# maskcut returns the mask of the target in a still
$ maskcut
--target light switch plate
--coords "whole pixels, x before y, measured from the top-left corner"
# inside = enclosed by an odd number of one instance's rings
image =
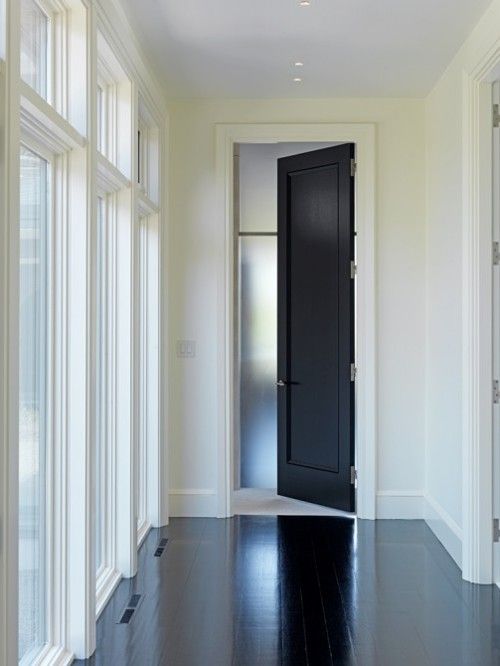
[[[190,340],[177,340],[177,358],[196,358],[196,341]]]

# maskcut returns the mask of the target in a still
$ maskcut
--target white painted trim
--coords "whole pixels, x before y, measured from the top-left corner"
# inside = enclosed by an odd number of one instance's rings
[[[74,148],[81,148],[86,146],[86,139],[48,103],[42,98],[28,85],[21,80],[21,115],[24,129],[37,141],[48,146],[55,153],[62,153]]]
[[[424,516],[424,494],[422,490],[388,490],[386,491],[378,491],[376,495],[377,499],[377,519],[398,519],[411,520],[422,519]]]
[[[500,40],[479,58],[475,65],[463,74],[463,282],[463,442],[462,470],[463,476],[462,508],[463,514],[462,570],[464,579],[477,583],[491,583],[493,579],[493,554],[492,531],[493,508],[492,475],[493,448],[492,373],[493,364],[492,343],[492,256],[493,224],[492,197],[492,102],[490,78],[492,71],[500,62]]]
[[[462,568],[462,551],[463,531],[453,518],[449,515],[437,500],[427,493],[425,496],[425,519],[428,526],[443,545],[459,567]]]
[[[375,157],[375,126],[371,124],[315,124],[221,124],[216,126],[216,157],[218,217],[223,223],[222,229],[224,251],[219,255],[218,302],[217,312],[218,320],[218,421],[217,468],[218,482],[216,515],[221,518],[232,516],[234,407],[233,388],[233,329],[234,235],[233,212],[233,155],[235,143],[295,142],[355,142],[358,167],[356,181],[356,212],[358,263],[357,286],[357,360],[358,376],[356,390],[356,450],[358,473],[357,512],[359,517],[369,519],[376,518],[375,492],[377,475],[376,362],[376,301],[375,184],[376,180]]]
[[[59,646],[48,647],[48,646],[42,650],[36,658],[30,662],[29,666],[66,666],[72,663],[74,659],[74,655],[70,652]],[[23,662],[21,662],[21,666],[23,666]]]
[[[174,489],[169,492],[169,498],[170,516],[175,517],[214,517],[217,512],[217,491],[208,489]]]
[[[148,535],[152,527],[150,521],[144,521],[143,524],[138,526],[137,535],[137,546],[139,550]]]
[[[119,190],[127,188],[131,186],[130,180],[122,174],[120,170],[103,155],[99,153],[97,153],[97,160],[98,195],[102,197],[109,193],[118,192]]]
[[[119,0],[96,0],[95,4],[98,14],[98,24],[100,30],[112,48],[126,72],[128,77],[137,82],[140,95],[143,97],[154,116],[159,128],[163,125],[168,100],[163,88],[153,73],[154,69],[148,60],[134,32]]]
[[[40,654],[43,664],[69,663],[73,653],[80,657],[89,656],[95,646],[96,576],[94,558],[93,484],[95,455],[93,442],[95,419],[94,392],[94,291],[97,158],[95,129],[96,37],[98,25],[104,32],[113,34],[113,50],[126,61],[129,79],[120,91],[131,98],[135,110],[139,89],[159,130],[160,193],[156,210],[160,223],[162,261],[166,254],[165,212],[166,198],[165,164],[166,130],[165,98],[141,58],[133,32],[117,0],[64,0],[48,0],[57,13],[52,45],[61,51],[62,59],[54,71],[52,107],[19,79],[19,1],[7,0],[6,60],[0,62],[0,194],[0,310],[8,315],[0,320],[0,513],[3,517],[0,554],[0,664],[17,665],[17,655],[18,551],[18,379],[19,131],[21,117],[29,142],[58,155],[54,165],[68,183],[56,192],[55,206],[71,223],[59,239],[61,254],[65,257],[56,274],[61,307],[53,315],[57,319],[58,341],[66,343],[57,349],[56,373],[64,399],[58,399],[59,456],[55,456],[53,494],[59,510],[52,515],[51,559],[54,605],[48,614],[50,643]],[[156,519],[163,525],[167,520],[166,474],[166,408],[168,355],[165,348],[166,296],[162,288],[160,350],[163,366],[160,381],[161,399],[158,417],[162,434],[158,452]],[[137,187],[134,180],[136,125],[133,115],[121,117],[120,134],[127,143],[123,170],[130,173],[128,208],[131,236],[137,231]],[[133,247],[130,253],[132,283],[135,278],[136,260]],[[127,496],[135,493],[133,471],[128,477]],[[136,558],[136,519],[130,533]],[[134,462],[133,441],[129,461]],[[135,324],[132,320],[129,329],[133,333]],[[129,374],[134,385],[134,369]]]
[[[0,172],[2,176],[0,206],[0,308],[8,316],[0,318],[0,496],[2,522],[2,545],[0,552],[0,664],[8,666],[13,666],[18,664],[18,594],[18,446],[19,380],[18,364],[19,316],[18,294],[19,276],[19,194],[20,90],[19,63],[20,3],[9,0],[6,9],[6,28],[5,43],[6,55],[4,89],[6,95],[0,96],[1,113],[4,118],[3,139],[0,143]]]
[[[97,577],[96,584],[96,620],[98,619],[103,611],[114,592],[122,579],[122,575],[115,568],[107,567],[102,570]]]

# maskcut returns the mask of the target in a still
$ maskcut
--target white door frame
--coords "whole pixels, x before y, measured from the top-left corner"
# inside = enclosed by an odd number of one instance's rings
[[[217,124],[216,132],[217,214],[224,223],[224,253],[219,259],[218,300],[218,374],[217,391],[218,395],[217,492],[217,514],[219,518],[232,517],[234,413],[234,318],[234,282],[233,155],[235,143],[310,142],[351,142],[356,144],[356,159],[357,163],[356,188],[357,261],[358,265],[356,311],[357,322],[356,347],[357,382],[356,391],[356,454],[358,474],[357,513],[359,518],[372,519],[376,517],[377,440],[376,399],[376,308],[375,215],[375,124],[333,124],[316,123],[312,124]]]
[[[493,218],[492,83],[498,76],[500,64],[500,40],[463,74],[463,163],[463,367],[463,402],[462,447],[463,519],[462,574],[464,579],[471,582],[488,584],[493,582],[493,410],[492,393],[493,371],[493,301],[492,262]]]

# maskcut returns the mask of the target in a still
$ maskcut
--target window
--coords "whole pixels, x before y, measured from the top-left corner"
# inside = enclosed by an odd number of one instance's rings
[[[46,541],[45,530],[46,486],[47,403],[48,291],[49,264],[48,260],[49,238],[48,210],[49,202],[49,165],[43,158],[23,147],[20,158],[20,272],[19,285],[20,307],[19,352],[20,361],[19,392],[19,655],[29,663],[29,655],[39,650],[45,642],[46,570]]]
[[[107,439],[106,416],[106,397],[107,393],[106,350],[107,346],[106,341],[106,250],[104,201],[102,197],[98,197],[97,233],[97,341],[96,348],[97,353],[96,430],[96,514],[95,522],[96,532],[96,572],[100,571],[106,560],[105,547],[105,525],[106,501],[104,480],[106,475],[106,443]]]
[[[158,432],[158,403],[148,382],[147,429],[138,462],[139,402],[139,346],[142,340],[151,354],[158,352],[158,337],[150,337],[150,326],[139,332],[139,218],[160,220],[159,200],[152,206],[136,181],[139,96],[144,95],[156,112],[156,127],[165,127],[164,100],[147,75],[133,41],[123,39],[130,31],[124,16],[90,0],[0,0],[0,265],[5,269],[0,289],[1,384],[0,418],[7,446],[0,446],[0,514],[9,518],[1,525],[8,548],[0,547],[0,606],[15,611],[0,615],[0,662],[13,664],[18,656],[23,666],[62,663],[88,658],[95,650],[95,621],[123,576],[132,578],[137,570],[138,512],[145,526],[165,524],[165,494],[158,487],[162,475]],[[148,248],[148,270],[159,273],[156,254],[151,264]],[[140,473],[142,503],[138,511],[137,480]],[[148,211],[139,213],[139,197]],[[155,301],[148,290],[147,309]],[[147,496],[156,513],[147,512]]]
[[[48,99],[49,93],[49,69],[48,65],[49,59],[49,32],[50,24],[49,19],[38,3],[33,0],[21,0],[21,78],[29,85],[44,99]]]
[[[158,127],[152,115],[141,98],[139,101],[139,112],[137,142],[137,180],[141,192],[152,202],[156,204],[158,202],[159,190],[159,134]]]
[[[98,151],[105,156],[107,152],[105,141],[107,135],[106,126],[106,95],[104,90],[105,84],[97,86],[97,145]]]

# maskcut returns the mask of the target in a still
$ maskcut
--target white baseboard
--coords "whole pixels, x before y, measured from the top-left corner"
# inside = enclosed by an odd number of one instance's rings
[[[170,517],[217,517],[217,495],[215,490],[205,489],[174,489],[169,492],[169,505]]]
[[[29,662],[33,666],[68,666],[74,661],[74,655],[67,651],[63,648],[58,646],[47,646],[37,658]],[[25,663],[23,659],[21,662],[21,666]]]
[[[97,580],[96,591],[96,618],[98,619],[116,589],[122,578],[122,576],[116,569],[109,567],[100,574]]]
[[[391,490],[387,491],[378,491],[376,499],[377,519],[392,519],[415,520],[424,518],[424,500],[423,491],[418,491]]]
[[[439,503],[430,495],[426,493],[425,500],[425,505],[426,509],[425,518],[427,524],[460,568],[462,568],[462,529]]]
[[[149,521],[145,521],[138,527],[137,534],[137,545],[139,550],[143,543],[150,531],[152,526]]]

